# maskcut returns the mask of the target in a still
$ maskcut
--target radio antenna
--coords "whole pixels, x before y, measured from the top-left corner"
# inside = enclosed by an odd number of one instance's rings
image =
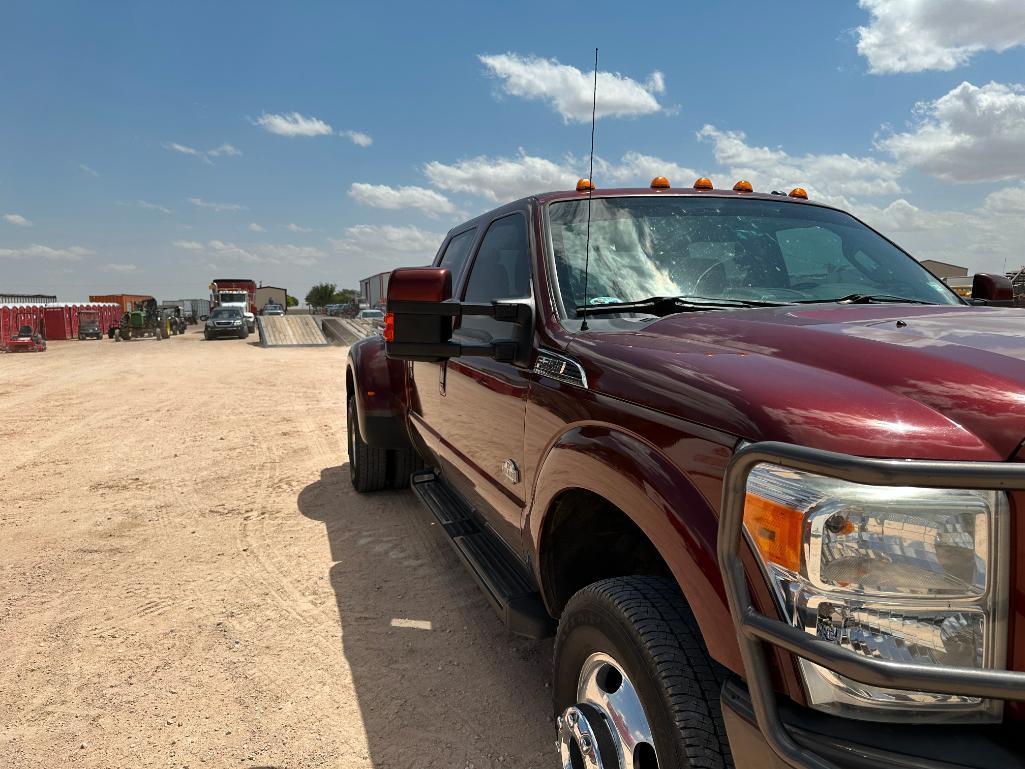
[[[594,145],[596,114],[596,98],[598,67],[598,49],[596,46],[595,51],[594,79],[592,107],[591,137],[587,199],[587,217],[585,247],[585,261],[583,295],[584,313],[580,331],[587,331],[588,327],[586,314],[588,291],[589,251],[591,212],[591,199],[594,188],[593,175]]]

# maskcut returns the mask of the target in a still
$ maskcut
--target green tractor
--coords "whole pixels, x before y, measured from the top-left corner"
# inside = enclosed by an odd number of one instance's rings
[[[140,301],[133,302],[130,309],[123,314],[117,338],[126,341],[136,338],[150,337],[161,340],[165,338],[165,322],[159,310],[155,299],[150,298]]]

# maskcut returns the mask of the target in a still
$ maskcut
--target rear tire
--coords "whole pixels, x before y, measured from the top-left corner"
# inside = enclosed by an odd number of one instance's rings
[[[390,487],[394,489],[405,489],[409,487],[411,475],[417,471],[424,468],[424,462],[414,448],[412,448],[389,450],[389,479]]]
[[[360,434],[355,398],[350,396],[347,407],[347,420],[350,479],[354,488],[361,493],[381,490],[388,487],[388,450],[368,446],[363,440]]]
[[[672,580],[658,577],[636,576],[601,580],[577,592],[568,602],[560,621],[555,644],[553,694],[557,718],[576,706],[582,711],[595,706],[579,691],[595,658],[613,659],[625,675],[618,679],[631,685],[642,706],[641,720],[648,719],[640,730],[635,723],[626,725],[631,732],[649,731],[654,745],[638,746],[635,758],[644,752],[641,766],[651,765],[657,755],[657,767],[725,769],[733,766],[720,706],[720,692],[726,671],[710,658],[692,612]],[[609,729],[610,735],[615,741],[615,729]]]

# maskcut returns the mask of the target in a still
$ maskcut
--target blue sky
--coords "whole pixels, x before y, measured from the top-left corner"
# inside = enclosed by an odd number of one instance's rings
[[[467,216],[531,191],[571,186],[586,170],[589,110],[582,110],[595,45],[601,50],[599,108],[596,184],[645,184],[657,170],[682,187],[700,173],[727,187],[742,174],[760,189],[801,184],[818,198],[851,209],[916,254],[991,270],[1020,267],[1025,228],[1025,4],[1017,0],[881,0],[768,3],[751,1],[710,3],[560,3],[370,4],[235,2],[120,3],[21,3],[4,9],[0,38],[0,291],[52,292],[69,301],[97,292],[139,291],[167,298],[204,295],[210,278],[227,275],[254,278],[300,295],[321,279],[352,287],[364,275],[429,259],[445,231]]]

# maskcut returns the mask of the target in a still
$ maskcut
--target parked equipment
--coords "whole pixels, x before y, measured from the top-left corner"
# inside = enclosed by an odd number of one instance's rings
[[[20,326],[18,330],[7,342],[5,346],[6,352],[41,352],[46,350],[46,341],[42,334],[38,331],[38,323],[35,328],[31,325],[26,324]]]
[[[165,336],[164,322],[155,299],[149,298],[132,303],[132,308],[123,314],[120,325],[114,338],[126,341],[136,338],[151,337],[161,341]]]
[[[93,339],[101,339],[103,335],[100,318],[100,313],[95,310],[87,310],[83,309],[78,311],[78,340]]]
[[[161,310],[164,320],[164,330],[166,335],[177,335],[184,334],[187,329],[187,324],[182,312],[182,308],[176,305],[168,306],[165,305]]]

